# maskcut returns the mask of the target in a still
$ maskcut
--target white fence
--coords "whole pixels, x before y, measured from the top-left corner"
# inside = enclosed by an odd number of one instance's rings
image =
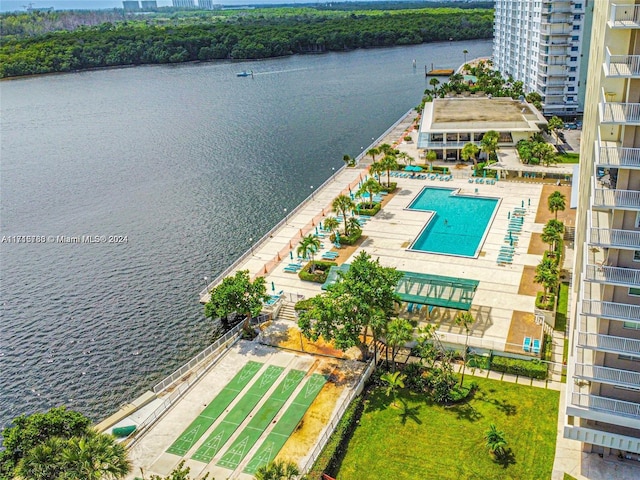
[[[345,398],[322,435],[318,440],[314,448],[301,471],[306,474],[312,467],[326,445],[349,405],[363,390],[366,382],[372,374],[375,367],[374,361],[372,359],[369,363],[355,389],[351,390],[350,394]]]

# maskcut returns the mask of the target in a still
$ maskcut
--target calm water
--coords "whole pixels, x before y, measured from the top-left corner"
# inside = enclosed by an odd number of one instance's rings
[[[411,249],[435,253],[472,257],[477,255],[498,204],[498,199],[456,195],[455,189],[425,187],[411,204],[410,209],[436,212],[429,222],[412,245]]]
[[[341,163],[343,154],[356,155],[418,101],[428,85],[423,75],[425,63],[450,68],[462,62],[465,48],[472,56],[491,55],[490,40],[276,59],[258,62],[142,67],[34,78],[1,82],[0,234],[50,237],[45,244],[1,243],[0,322],[0,427],[17,415],[64,403],[98,420],[152,385],[209,343],[216,332],[204,317],[196,293],[204,286],[203,276],[214,277],[269,229],[310,193],[310,185],[320,185]],[[127,236],[124,243],[108,244],[51,242],[51,236]],[[253,68],[256,78],[236,78],[236,71]]]

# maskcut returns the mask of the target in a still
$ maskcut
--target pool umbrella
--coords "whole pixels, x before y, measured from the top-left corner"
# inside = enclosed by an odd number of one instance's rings
[[[524,200],[522,200],[521,203],[521,207],[524,208]]]
[[[414,171],[414,167],[409,165],[410,166],[406,166],[404,169],[404,171]]]
[[[315,230],[315,234],[318,235],[318,228],[316,225]]]
[[[510,246],[513,246],[513,239],[510,235],[509,243],[510,241]]]
[[[413,171],[417,172],[421,172],[423,169],[422,167],[418,166],[414,166],[413,169]]]
[[[290,251],[290,259],[293,260],[293,253],[294,252]]]
[[[509,210],[508,214],[508,218],[509,220],[511,216],[511,212]]]
[[[340,235],[338,231],[336,231],[335,234],[335,241],[336,245],[340,245]]]
[[[272,291],[275,292],[275,285],[273,281],[272,280],[271,285]]]

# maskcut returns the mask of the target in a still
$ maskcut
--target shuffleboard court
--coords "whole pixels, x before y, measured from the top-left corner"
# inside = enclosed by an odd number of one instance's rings
[[[235,470],[249,451],[268,427],[270,423],[303,379],[306,372],[298,370],[291,370],[247,425],[219,461],[217,465],[233,470]]]
[[[307,381],[302,389],[263,442],[245,468],[244,472],[254,474],[259,467],[267,464],[274,459],[294,430],[326,382],[326,378],[318,374],[313,374]]]
[[[167,450],[168,453],[184,456],[193,446],[250,381],[264,364],[250,360],[218,394],[200,414],[185,430]]]
[[[284,370],[284,367],[270,365],[258,379],[240,399],[236,404],[193,455],[192,459],[205,463],[209,463],[220,450],[239,426],[247,417],[278,378]]]

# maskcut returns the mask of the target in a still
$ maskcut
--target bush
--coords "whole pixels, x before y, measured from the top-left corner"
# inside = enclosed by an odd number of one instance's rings
[[[330,475],[335,475],[339,462],[345,451],[352,433],[362,413],[364,403],[362,394],[353,400],[346,410],[335,429],[328,442],[311,469],[307,474],[308,478],[313,479],[321,478],[322,474],[326,473]]]
[[[381,183],[381,191],[385,192],[390,193],[394,192],[397,188],[397,182],[390,182],[390,185],[388,186],[384,185],[386,184]]]
[[[323,261],[315,260],[306,264],[298,274],[299,278],[304,281],[308,281],[322,284],[326,281],[328,274],[329,269],[333,266],[337,266],[337,263],[332,261]],[[312,264],[315,265],[315,269],[313,273],[310,272]]]
[[[491,360],[491,370],[506,373],[533,378],[535,379],[544,380],[547,378],[547,365],[537,360],[523,360],[505,357],[495,356]]]
[[[379,212],[381,208],[381,203],[374,203],[372,208],[359,208],[358,212],[360,213],[358,214],[364,215],[373,216]]]
[[[467,361],[467,366],[470,368],[479,368],[487,371],[490,367],[490,357],[482,355],[469,355]]]
[[[535,304],[537,308],[544,310],[553,311],[555,303],[555,296],[552,292],[547,295],[546,301],[544,301],[544,292],[538,292],[536,296],[536,300]]]
[[[412,141],[412,137],[410,135],[406,135],[405,137],[404,135],[404,141],[409,142],[411,142]]]
[[[301,300],[296,303],[294,307],[294,308],[297,312],[304,311],[308,309],[312,306],[312,298],[308,298],[308,299]]]
[[[341,235],[340,238],[340,244],[343,245],[353,245],[359,240],[362,235],[362,230],[357,230],[359,231],[353,232],[348,236]],[[331,235],[331,241],[335,241],[335,235]]]

